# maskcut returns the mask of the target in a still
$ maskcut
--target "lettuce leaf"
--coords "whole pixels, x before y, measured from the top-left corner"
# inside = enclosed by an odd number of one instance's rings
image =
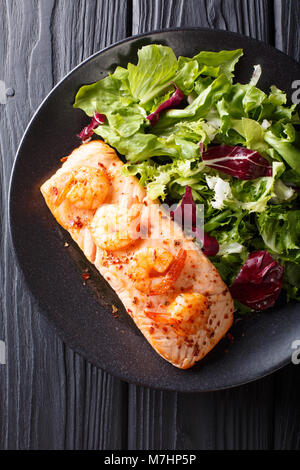
[[[74,106],[75,108],[79,108],[86,112],[88,116],[92,117],[96,109],[100,113],[106,114],[118,109],[120,106],[129,108],[135,101],[133,97],[124,82],[125,78],[128,74],[126,70],[121,74],[121,68],[118,68],[115,73],[93,84],[81,87],[76,96]]]
[[[265,135],[265,140],[269,145],[275,149],[275,150],[288,164],[299,176],[300,174],[300,146],[292,144],[286,141],[286,139],[281,137],[276,136],[272,131],[267,131]]]
[[[273,162],[273,177],[262,177],[252,181],[225,178],[220,176],[206,176],[207,185],[214,191],[214,198],[211,202],[212,207],[219,210],[225,208],[230,208],[234,210],[243,210],[249,213],[262,212],[266,209],[268,202],[274,197],[276,197],[275,188],[276,181],[282,174],[285,168],[282,162]]]
[[[197,60],[201,68],[201,73],[205,75],[209,75],[213,77],[217,77],[218,75],[225,74],[228,79],[231,80],[233,76],[233,72],[236,64],[243,55],[243,49],[238,49],[236,50],[226,50],[218,52],[202,51],[194,57],[194,60]]]
[[[170,83],[170,81],[174,79],[178,68],[178,61],[172,49],[168,47],[159,45],[148,45],[139,50],[138,55],[138,65],[128,64],[128,77],[130,88],[132,95],[135,99],[139,100],[142,105],[146,103],[162,92]]]
[[[268,250],[272,253],[278,255],[283,259],[287,261],[300,262],[300,210],[296,210],[285,208],[285,211],[281,205],[274,206],[271,206],[257,217],[257,224],[259,232]]]
[[[230,83],[226,75],[222,74],[211,83],[208,87],[204,89],[194,101],[184,109],[175,109],[167,111],[155,128],[155,132],[156,132],[175,123],[179,120],[187,118],[193,118],[195,121],[205,117],[215,103],[222,98],[222,96],[228,92],[230,88]]]

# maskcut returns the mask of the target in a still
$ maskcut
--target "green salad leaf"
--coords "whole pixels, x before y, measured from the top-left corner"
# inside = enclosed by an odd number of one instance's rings
[[[300,174],[300,120],[295,104],[290,104],[285,93],[274,85],[268,90],[260,90],[259,80],[263,71],[258,63],[254,68],[254,73],[249,69],[249,83],[240,83],[234,80],[235,67],[243,54],[243,50],[202,51],[193,57],[176,57],[171,48],[157,44],[153,44],[141,48],[138,53],[137,65],[130,64],[126,67],[117,67],[115,72],[93,84],[84,86],[78,91],[74,105],[92,118],[95,111],[106,116],[106,122],[93,131],[116,149],[127,162],[123,169],[124,175],[136,175],[152,199],[177,203],[182,199],[187,186],[191,187],[194,200],[205,208],[205,231],[217,239],[220,246],[219,254],[211,259],[226,283],[231,285],[249,255],[258,250],[266,250],[285,267],[284,288],[289,298],[300,300],[300,210],[299,202]],[[211,145],[242,146],[257,152],[267,160],[272,168],[272,176],[265,176],[252,180],[243,180],[210,168],[202,159],[202,153]],[[176,89],[184,93],[184,100],[179,104],[168,108],[165,103],[171,102]],[[155,125],[146,118],[162,105],[164,109]],[[239,306],[242,311],[249,311],[244,306]]]
[[[153,45],[153,46],[144,47],[138,51],[138,65],[128,64],[128,77],[131,93],[134,98],[140,101],[141,104],[145,104],[156,96],[162,93],[169,85],[170,81],[174,79],[176,73],[178,68],[178,62],[176,57],[171,48],[159,45]]]

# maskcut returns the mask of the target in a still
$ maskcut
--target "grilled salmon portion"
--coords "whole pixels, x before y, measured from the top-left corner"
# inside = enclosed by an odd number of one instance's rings
[[[43,184],[41,191],[50,210],[60,225],[69,232],[86,256],[95,266],[116,292],[138,327],[157,353],[178,368],[187,369],[203,358],[220,340],[232,326],[234,306],[230,292],[209,260],[169,217],[157,202],[149,199],[146,191],[139,183],[137,178],[123,175],[123,164],[112,148],[100,141],[93,141],[74,150],[54,176]]]

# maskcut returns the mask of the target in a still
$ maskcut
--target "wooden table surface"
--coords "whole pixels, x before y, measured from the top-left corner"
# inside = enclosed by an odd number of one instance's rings
[[[36,304],[24,284],[13,255],[8,231],[7,208],[9,179],[17,147],[29,120],[45,96],[61,78],[84,59],[106,46],[131,35],[161,28],[188,25],[230,30],[254,37],[270,43],[300,61],[300,0],[0,0],[0,79],[7,89],[15,89],[15,95],[0,99],[0,168],[1,187],[0,200],[1,215],[0,248],[1,252],[0,285],[0,340],[6,341],[7,365],[0,365],[0,449],[177,449],[300,449],[300,368],[292,365],[263,380],[229,391],[190,395],[157,391],[123,383],[91,365],[64,345],[41,316]]]

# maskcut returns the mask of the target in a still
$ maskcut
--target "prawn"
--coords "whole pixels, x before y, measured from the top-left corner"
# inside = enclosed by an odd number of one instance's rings
[[[99,207],[90,225],[92,236],[96,245],[106,251],[115,251],[123,249],[134,244],[140,236],[139,231],[140,226],[141,208],[141,204],[133,204],[130,208],[126,209],[124,207],[113,204],[109,204]]]
[[[108,177],[102,170],[92,167],[81,167],[70,172],[62,174],[58,184],[53,189],[54,200],[53,201],[56,207],[60,206],[65,199],[66,199],[78,209],[87,210],[96,210],[106,199],[109,192],[110,184]]]
[[[175,258],[170,252],[164,249],[148,247],[149,248],[144,248],[137,252],[134,258],[134,262],[130,270],[130,276],[138,290],[149,295],[159,295],[167,293],[172,288],[179,277],[186,261],[187,254],[185,250],[181,249]]]
[[[148,317],[156,322],[173,327],[179,335],[183,336],[196,334],[200,328],[204,326],[208,318],[209,304],[207,297],[199,293],[184,293],[177,296],[175,300],[170,305],[165,312],[151,312],[147,311],[145,312]]]

